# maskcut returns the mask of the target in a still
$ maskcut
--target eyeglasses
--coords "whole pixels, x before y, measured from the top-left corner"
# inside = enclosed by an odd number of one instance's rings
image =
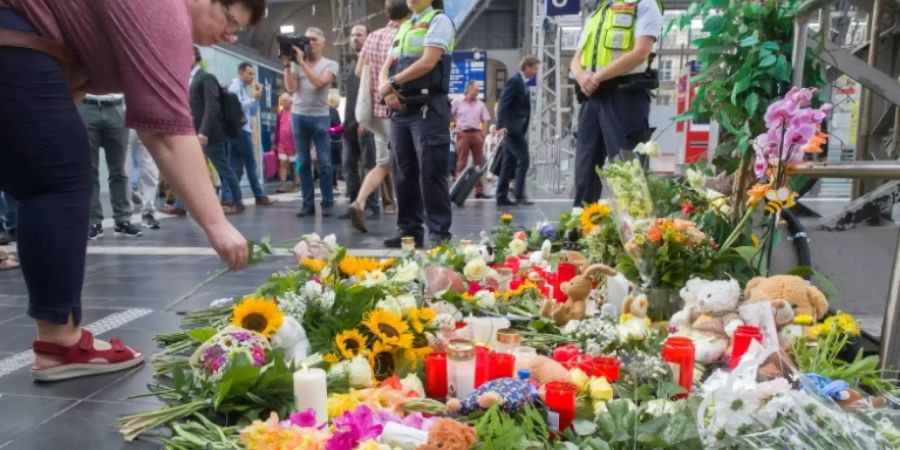
[[[245,28],[241,26],[228,7],[223,6],[223,10],[227,21],[226,32],[230,34],[236,35],[244,31]]]

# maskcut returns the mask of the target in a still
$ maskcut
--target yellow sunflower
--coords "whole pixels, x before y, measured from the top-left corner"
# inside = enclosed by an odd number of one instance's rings
[[[436,314],[434,310],[430,308],[410,308],[405,313],[413,329],[417,333],[424,333],[424,327],[431,324],[436,316]]]
[[[408,366],[410,370],[416,370],[421,362],[431,353],[433,352],[433,347],[427,346],[408,349],[403,352],[403,360]]]
[[[589,234],[600,222],[611,214],[611,208],[605,203],[595,203],[585,208],[581,216],[581,223],[584,233],[585,234]]]
[[[368,357],[369,363],[372,368],[375,379],[380,382],[393,375],[396,369],[396,358],[394,354],[394,347],[376,341]]]
[[[383,309],[378,309],[369,313],[366,319],[363,323],[379,341],[387,345],[403,348],[410,348],[412,345],[413,337],[409,332],[409,326],[401,317]]]
[[[326,266],[326,262],[319,259],[306,258],[301,261],[301,265],[312,272],[317,274],[321,272]]]
[[[386,259],[381,261],[380,264],[380,269],[382,270],[386,270],[390,268],[394,265],[396,261],[395,258],[388,258]]]
[[[357,277],[361,276],[367,272],[373,271],[379,268],[379,264],[374,258],[361,258],[348,255],[342,259],[338,267],[342,273],[349,277]]]
[[[436,312],[433,308],[423,307],[418,310],[418,315],[419,319],[423,321],[426,325],[427,324],[431,325],[436,317]]]
[[[273,300],[260,297],[249,297],[234,306],[233,311],[232,324],[238,327],[257,332],[269,338],[282,325],[283,319],[283,315],[275,301]]]
[[[337,354],[335,353],[331,353],[327,354],[322,357],[323,361],[331,365],[337,364],[339,362],[339,358]]]
[[[358,331],[350,329],[352,330],[345,330],[335,338],[335,340],[339,353],[346,359],[351,359],[362,352],[365,348],[365,339]]]

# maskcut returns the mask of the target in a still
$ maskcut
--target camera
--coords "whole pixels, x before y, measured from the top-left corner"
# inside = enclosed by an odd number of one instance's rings
[[[279,56],[289,56],[292,60],[296,58],[294,47],[295,46],[303,51],[305,55],[309,54],[310,37],[301,35],[277,35],[277,41],[279,45]]]

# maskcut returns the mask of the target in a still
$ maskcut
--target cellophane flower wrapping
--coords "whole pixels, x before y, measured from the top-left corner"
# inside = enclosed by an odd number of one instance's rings
[[[266,338],[259,333],[232,326],[228,326],[212,337],[198,348],[189,361],[195,379],[204,382],[218,382],[226,371],[230,368],[237,355],[245,355],[256,368],[265,364],[267,353],[271,350],[271,346]]]
[[[794,450],[851,449],[868,450],[900,448],[900,410],[896,399],[889,399],[887,407],[881,408],[842,409],[835,401],[820,392],[809,379],[794,367],[787,356],[779,350],[766,349],[754,341],[738,366],[730,373],[724,370],[715,371],[698,390],[703,399],[696,412],[699,431],[706,449],[790,449]],[[770,369],[775,367],[782,373],[775,377]]]
[[[642,252],[642,244],[639,237],[646,234],[654,217],[653,204],[645,175],[642,168],[637,160],[623,161],[611,163],[605,168],[600,173],[606,195],[612,197],[614,215],[621,239],[629,256],[633,259],[640,272],[642,280],[646,282],[653,278],[654,266]],[[636,244],[629,247],[628,243]]]

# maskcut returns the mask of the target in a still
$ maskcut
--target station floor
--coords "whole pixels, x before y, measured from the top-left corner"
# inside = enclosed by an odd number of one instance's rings
[[[160,231],[146,230],[141,238],[116,237],[108,222],[105,236],[89,243],[83,296],[84,322],[101,338],[120,337],[129,345],[144,351],[148,360],[157,349],[153,340],[155,334],[177,330],[179,314],[208,306],[212,300],[251,292],[272,273],[295,262],[291,256],[272,256],[262,263],[242,272],[214,276],[224,267],[209,248],[198,226],[188,218],[162,218]],[[20,270],[0,272],[0,449],[157,449],[161,447],[158,435],[125,444],[111,423],[122,415],[153,409],[161,404],[154,398],[126,399],[131,395],[145,392],[152,373],[149,363],[125,372],[47,384],[32,382],[28,369],[31,364],[30,346],[34,336],[33,322],[26,316],[27,292]],[[353,253],[376,257],[388,255],[381,241],[395,230],[396,216],[390,215],[371,222],[369,234],[358,233],[346,222],[333,217],[299,218],[294,216],[300,205],[298,194],[281,194],[279,204],[267,207],[248,206],[245,213],[230,218],[249,239],[258,240],[268,235],[277,246],[290,247],[303,234],[315,232],[321,235],[335,233],[339,242]],[[572,207],[568,196],[545,194],[536,195],[534,206],[498,209],[494,200],[469,200],[464,208],[455,208],[452,232],[456,239],[477,238],[480,232],[495,226],[502,211],[514,213],[516,224],[529,227],[542,220],[556,221],[560,213]],[[880,309],[866,307],[869,323],[880,328]],[[336,209],[341,212],[347,205],[343,200]]]

